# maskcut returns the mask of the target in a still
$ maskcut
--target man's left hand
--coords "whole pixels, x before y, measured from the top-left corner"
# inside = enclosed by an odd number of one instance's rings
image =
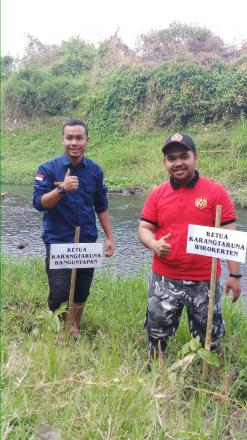
[[[114,253],[115,249],[115,245],[113,239],[107,239],[106,243],[105,252],[105,256],[107,257],[111,257]]]
[[[232,303],[236,302],[240,296],[241,292],[240,279],[238,278],[231,278],[231,277],[226,281],[225,286],[225,293],[228,294],[231,289],[232,293]]]

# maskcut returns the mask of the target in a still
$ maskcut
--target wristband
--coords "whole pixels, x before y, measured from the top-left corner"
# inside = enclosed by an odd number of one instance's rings
[[[230,273],[229,276],[230,277],[232,277],[238,279],[242,277],[242,275],[240,274],[234,274]]]

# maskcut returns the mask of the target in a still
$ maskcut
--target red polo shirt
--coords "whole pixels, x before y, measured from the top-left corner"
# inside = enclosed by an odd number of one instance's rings
[[[141,219],[156,225],[157,227],[155,234],[156,240],[171,232],[171,236],[168,241],[171,246],[171,250],[167,256],[162,258],[154,254],[152,262],[152,270],[159,275],[164,275],[168,278],[190,280],[210,280],[212,258],[210,257],[186,253],[188,225],[193,224],[215,227],[216,205],[222,205],[221,224],[225,224],[234,222],[236,218],[236,213],[232,202],[224,186],[213,180],[200,176],[193,186],[180,187],[176,188],[169,182],[165,182],[151,192],[148,197],[141,213]],[[220,276],[221,272],[220,262],[218,260],[217,276]]]

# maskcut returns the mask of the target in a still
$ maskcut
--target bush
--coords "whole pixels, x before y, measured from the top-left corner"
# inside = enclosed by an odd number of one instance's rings
[[[247,113],[247,94],[246,89],[247,81],[246,77],[247,69],[242,68],[241,71],[234,65],[226,65],[222,63],[216,63],[209,68],[195,64],[175,63],[165,63],[152,71],[151,77],[149,83],[148,99],[152,103],[151,110],[155,125],[163,127],[173,123],[185,125],[191,122],[199,121],[203,123],[225,119],[235,119]]]
[[[63,42],[64,59],[54,64],[51,70],[52,74],[56,76],[67,75],[74,77],[82,73],[91,69],[93,65],[95,57],[96,50],[92,44],[88,44],[82,40],[78,37],[74,37],[67,42]]]
[[[146,97],[149,74],[140,68],[129,66],[121,66],[114,69],[107,75],[103,79],[97,89],[96,93],[91,93],[90,108],[90,117],[98,127],[110,128],[111,130],[124,131],[129,128],[129,126],[145,101]]]
[[[60,115],[64,115],[70,113],[75,107],[76,90],[70,82],[70,81],[63,78],[57,78],[51,77],[43,82],[39,88],[37,100],[38,100],[38,110],[41,114],[45,115],[46,114],[52,116]]]
[[[13,117],[30,116],[34,114],[38,109],[37,105],[37,101],[38,89],[40,85],[44,80],[45,76],[45,73],[35,67],[30,66],[21,69],[15,73],[11,75],[9,79],[4,83],[3,92],[3,96],[4,112]]]
[[[34,115],[35,113],[39,115],[50,115],[54,116],[59,115],[63,115],[73,110],[75,106],[76,90],[69,80],[64,78],[56,78],[46,71],[30,66],[20,70],[9,78],[6,82],[4,86],[3,96],[5,112],[13,117],[18,118],[24,116],[30,117]]]
[[[150,129],[163,128],[170,124],[179,126],[195,122],[206,123],[216,121],[230,122],[247,115],[247,64],[244,57],[230,65],[218,60],[206,65],[199,64],[198,57],[196,62],[180,61],[167,61],[155,67],[144,68],[141,63],[120,39],[115,35],[100,45],[98,50],[76,36],[53,50],[57,53],[53,65],[48,67],[37,63],[42,61],[40,57],[49,53],[48,47],[44,46],[36,39],[31,36],[24,65],[15,71],[8,73],[9,77],[4,82],[3,87],[4,107],[5,115],[12,118],[47,115],[57,116],[68,115],[77,109],[99,133],[113,132],[124,133],[135,126]],[[219,52],[224,49],[221,42],[205,29],[174,25],[167,32],[159,33],[160,40],[173,47],[193,51],[196,55],[199,46],[203,45],[206,54],[208,48],[217,43]],[[156,33],[147,44],[152,43],[154,38],[155,50],[160,51]],[[12,60],[8,59],[10,66],[12,66]],[[168,35],[173,36],[170,41]]]

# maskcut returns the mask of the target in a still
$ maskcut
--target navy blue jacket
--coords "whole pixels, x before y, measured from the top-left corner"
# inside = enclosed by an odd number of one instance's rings
[[[44,211],[43,218],[43,224],[44,232],[42,237],[47,248],[51,243],[70,243],[74,242],[75,227],[80,225],[80,242],[95,242],[97,239],[97,231],[95,213],[100,213],[108,210],[107,188],[103,183],[103,173],[101,168],[95,163],[89,159],[84,157],[76,167],[73,167],[66,153],[49,161],[39,166],[35,179],[33,201],[33,206],[39,211]],[[71,171],[71,175],[77,175],[79,182],[79,188],[73,192],[66,192],[62,198],[53,208],[45,209],[41,207],[41,199],[42,195],[49,192],[55,188],[54,182],[63,181],[69,167]]]

